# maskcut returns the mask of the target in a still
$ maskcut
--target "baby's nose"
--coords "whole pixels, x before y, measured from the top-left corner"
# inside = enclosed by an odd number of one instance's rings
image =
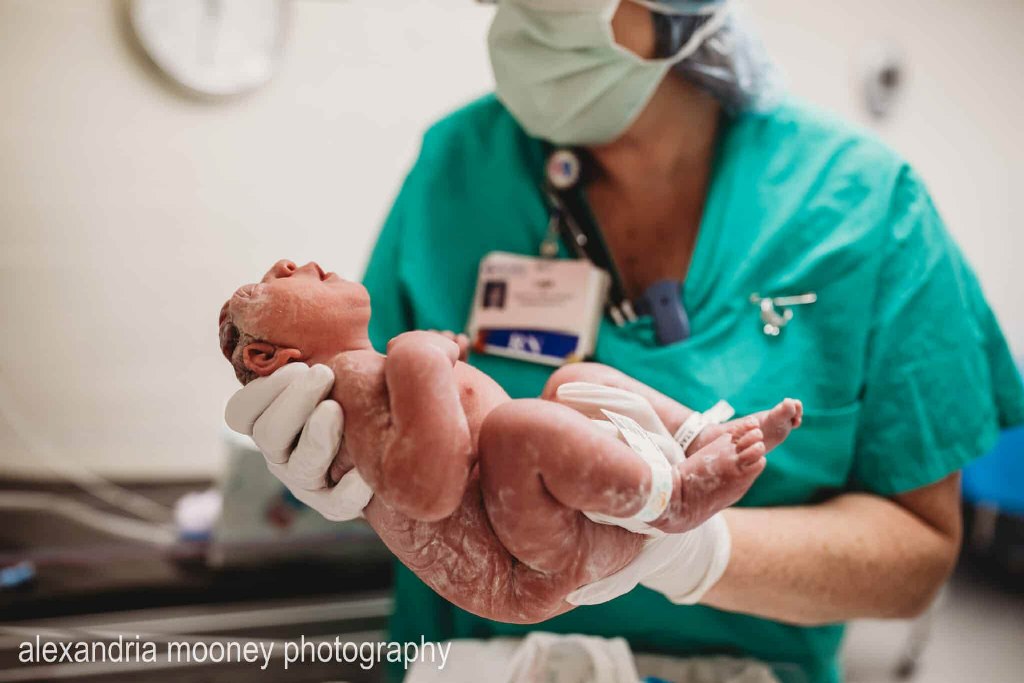
[[[275,263],[266,275],[265,280],[269,279],[288,278],[298,269],[295,263],[289,260],[282,259]]]

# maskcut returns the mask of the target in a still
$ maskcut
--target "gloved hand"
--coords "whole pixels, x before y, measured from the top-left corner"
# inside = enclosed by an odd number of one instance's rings
[[[675,604],[695,604],[718,581],[727,566],[731,551],[731,539],[727,525],[720,515],[716,515],[700,526],[682,534],[666,534],[634,520],[620,520],[589,514],[589,518],[600,523],[615,524],[650,537],[638,556],[628,565],[616,573],[580,588],[568,595],[566,601],[575,605],[588,605],[604,603],[629,592],[639,584],[660,592]],[[619,389],[581,382],[572,382],[561,385],[556,393],[556,400],[592,418],[598,427],[618,431],[605,420],[602,409],[632,418],[649,434],[669,463],[675,465],[685,458],[682,448],[671,436],[648,402],[639,395]]]
[[[308,366],[302,363],[289,363],[267,377],[255,379],[232,396],[225,409],[225,422],[234,431],[250,436],[266,459],[269,471],[282,482],[296,498],[331,521],[344,521],[359,517],[374,493],[353,467],[344,472],[337,484],[331,486],[327,476],[341,443],[344,419],[339,403],[326,398],[334,383],[334,372],[325,365]]]
[[[725,520],[718,514],[690,531],[678,534],[665,534],[659,531],[649,540],[636,558],[620,571],[578,589],[567,596],[566,601],[575,605],[590,605],[604,603],[629,592],[639,584],[658,591],[675,604],[696,604],[719,580],[727,567],[731,552],[731,537]]]

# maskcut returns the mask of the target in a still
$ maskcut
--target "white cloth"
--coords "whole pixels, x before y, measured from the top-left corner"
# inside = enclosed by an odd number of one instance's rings
[[[779,683],[779,679],[768,665],[758,661],[720,656],[712,657],[678,658],[659,655],[636,654],[634,658],[636,667],[642,679],[650,677],[674,683]]]
[[[476,683],[485,680],[489,683],[626,683],[639,683],[639,679],[628,644],[622,638],[608,639],[579,635],[564,635],[536,632],[530,634],[523,640],[504,638],[487,641],[467,640],[450,641],[452,646],[443,670],[433,661],[417,661],[406,677],[403,683]]]
[[[358,518],[374,494],[355,469],[347,472],[335,486],[328,488],[326,475],[340,447],[344,422],[343,412],[339,404],[327,398],[334,383],[333,371],[325,365],[308,366],[302,363],[289,363],[267,377],[255,379],[232,396],[225,409],[225,422],[234,431],[251,437],[266,459],[268,468],[299,500],[333,522]]]
[[[449,641],[451,648],[442,670],[438,668],[439,663],[430,660],[416,661],[403,683],[477,683],[482,680],[497,683],[637,683],[649,676],[677,683],[778,683],[778,679],[767,665],[755,661],[723,657],[689,658],[684,659],[658,655],[632,654],[626,641],[620,638],[609,639],[579,635],[563,635],[535,632],[523,639],[461,640]]]

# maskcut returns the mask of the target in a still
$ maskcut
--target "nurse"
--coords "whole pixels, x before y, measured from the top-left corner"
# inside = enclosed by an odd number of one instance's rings
[[[790,395],[805,403],[804,426],[769,457],[766,470],[738,506],[723,513],[733,545],[726,570],[696,606],[677,605],[644,586],[601,605],[581,607],[535,627],[492,623],[456,609],[398,566],[393,640],[511,637],[538,630],[626,637],[634,651],[689,656],[725,654],[768,662],[780,680],[820,683],[842,679],[836,657],[846,620],[859,617],[910,617],[924,610],[953,567],[960,542],[959,469],[993,443],[999,428],[1024,422],[1024,393],[1002,334],[970,267],[947,232],[921,180],[906,162],[876,140],[798,101],[778,96],[769,64],[723,4],[690,0],[500,0],[489,40],[497,92],[454,113],[431,128],[379,237],[364,279],[374,302],[371,335],[378,346],[407,329],[465,329],[480,261],[493,250],[536,256],[548,235],[550,209],[543,190],[551,145],[575,147],[586,165],[585,197],[629,299],[639,299],[655,282],[676,281],[679,301],[689,318],[689,337],[663,345],[654,318],[602,322],[593,357],[700,411],[724,397],[743,415]],[[333,380],[316,367],[267,400],[253,400],[252,385],[241,390],[257,443],[272,460],[324,473],[337,448],[342,415],[336,404],[317,402]],[[469,358],[515,397],[538,396],[551,367],[476,353]],[[300,495],[332,519],[351,516],[360,493],[348,479],[337,487]],[[807,295],[788,307],[771,299]],[[287,484],[289,467],[273,466]]]

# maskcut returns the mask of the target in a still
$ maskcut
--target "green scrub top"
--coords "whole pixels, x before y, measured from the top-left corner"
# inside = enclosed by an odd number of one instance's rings
[[[723,119],[712,181],[692,262],[681,295],[692,325],[690,339],[660,348],[649,318],[619,328],[607,319],[601,326],[595,357],[695,409],[705,410],[723,397],[742,415],[771,406],[784,397],[798,397],[805,405],[804,425],[768,457],[768,467],[740,503],[743,507],[812,504],[845,491],[868,491],[887,496],[924,486],[951,474],[992,445],[1000,427],[1024,422],[1024,391],[1002,333],[970,268],[946,230],[921,180],[899,157],[876,140],[800,103],[788,102],[771,112]],[[543,144],[527,135],[493,96],[487,96],[440,121],[426,133],[418,161],[410,171],[376,244],[364,279],[372,300],[371,339],[381,351],[389,338],[409,329],[465,330],[480,259],[493,250],[535,255],[546,233],[549,215],[540,191],[545,163]],[[800,627],[700,606],[677,606],[643,586],[607,604],[579,608],[539,625],[521,626],[492,622],[453,607],[399,565],[391,637],[397,641],[521,635],[533,630],[626,637],[635,651],[688,655],[722,654],[755,658],[772,664],[782,680],[815,683],[841,680],[837,657],[843,626]],[[513,398],[538,396],[552,368],[476,354],[469,361],[498,381]],[[768,296],[817,292],[817,304],[795,307],[793,319],[777,338],[764,335],[754,292]]]

